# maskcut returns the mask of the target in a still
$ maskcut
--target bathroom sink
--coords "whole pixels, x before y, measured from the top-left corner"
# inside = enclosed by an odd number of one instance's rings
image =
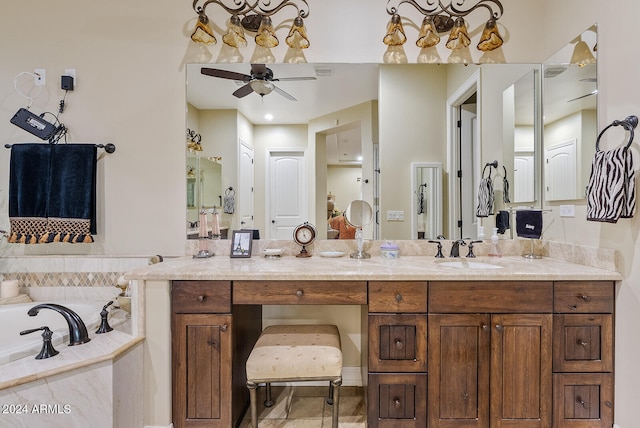
[[[469,261],[466,260],[462,261],[447,261],[439,262],[438,265],[447,267],[467,269],[499,269],[503,267],[498,265],[483,262],[475,261]]]

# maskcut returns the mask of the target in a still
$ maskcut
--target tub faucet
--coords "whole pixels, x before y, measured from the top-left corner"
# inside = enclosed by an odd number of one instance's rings
[[[461,239],[458,240],[454,241],[453,240],[449,258],[450,257],[460,257],[459,252],[459,246],[462,245],[466,245],[465,241]]]
[[[30,316],[35,316],[39,313],[40,309],[51,309],[61,314],[65,319],[69,328],[69,346],[79,345],[87,342],[91,340],[88,336],[88,334],[86,326],[78,314],[66,307],[58,304],[50,303],[45,303],[43,304],[39,304],[29,309],[28,314]]]

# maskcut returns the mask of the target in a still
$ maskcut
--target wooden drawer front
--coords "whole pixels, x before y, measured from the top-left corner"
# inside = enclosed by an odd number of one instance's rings
[[[229,281],[218,281],[204,280],[202,281],[173,281],[171,292],[173,313],[231,313],[231,285]]]
[[[429,283],[429,313],[551,313],[553,306],[553,293],[552,282],[538,281],[469,281],[465,282],[457,281],[438,281]]]
[[[374,372],[426,372],[427,366],[427,315],[369,315],[369,371]]]
[[[599,373],[597,374],[554,374],[554,427],[561,428],[592,428],[611,427],[613,423],[613,375],[609,373]]]
[[[398,313],[405,312],[422,313],[427,311],[427,282],[421,282],[381,281],[374,281],[369,283],[369,312],[389,312]]]
[[[334,304],[367,305],[367,284],[363,281],[233,281],[233,300],[234,304],[313,304],[330,305]]]
[[[554,282],[554,312],[563,313],[613,313],[614,291],[614,283],[609,281],[595,282],[568,281],[570,282]]]
[[[554,371],[559,372],[609,372],[613,370],[613,323],[611,314],[567,314],[554,316]]]
[[[422,428],[426,427],[427,383],[427,374],[369,374],[368,397],[368,417],[367,426],[371,428],[410,428],[417,427]]]

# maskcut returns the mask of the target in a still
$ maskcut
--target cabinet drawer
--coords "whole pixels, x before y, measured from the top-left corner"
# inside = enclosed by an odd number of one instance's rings
[[[418,313],[427,311],[427,282],[421,282],[381,281],[374,281],[369,283],[369,312],[391,312],[395,313],[408,312]]]
[[[426,419],[427,391],[427,376],[424,372],[420,374],[369,374],[368,397],[368,417],[367,426],[371,428],[424,428],[427,423]]]
[[[613,282],[607,281],[598,282],[580,281],[570,281],[566,282],[554,282],[554,312],[563,313],[613,313],[614,291]]]
[[[438,281],[429,283],[429,313],[551,313],[553,308],[553,282],[539,281]]]
[[[173,281],[171,290],[172,308],[174,313],[231,313],[231,285],[229,281],[218,281],[204,280],[202,281]]]
[[[554,427],[561,428],[592,428],[611,427],[613,423],[613,375],[609,373],[594,373],[592,374],[554,374]]]
[[[370,315],[368,323],[369,339],[369,371],[376,372],[427,372],[427,315],[403,314],[396,315]]]
[[[613,370],[613,323],[611,314],[559,314],[554,316],[554,343],[553,347],[554,353],[554,371],[559,372],[609,372]]]
[[[363,281],[233,281],[233,304],[263,304],[268,305],[311,304],[333,305],[331,304],[362,305],[367,305],[367,284]]]

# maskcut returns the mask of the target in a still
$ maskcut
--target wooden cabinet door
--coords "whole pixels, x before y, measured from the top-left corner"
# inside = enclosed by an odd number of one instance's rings
[[[509,427],[526,428],[546,428],[551,426],[552,392],[552,314],[493,314],[491,320],[491,428]]]
[[[490,316],[485,314],[439,314],[428,316],[428,345],[429,349],[428,364],[429,369],[428,384],[428,413],[429,427],[466,428],[485,428],[489,426],[489,386]]]
[[[178,314],[174,316],[173,343],[173,384],[174,388],[173,403],[173,423],[176,428],[207,427],[207,428],[228,427],[232,425],[231,402],[231,376],[232,330],[231,315],[189,314]]]

